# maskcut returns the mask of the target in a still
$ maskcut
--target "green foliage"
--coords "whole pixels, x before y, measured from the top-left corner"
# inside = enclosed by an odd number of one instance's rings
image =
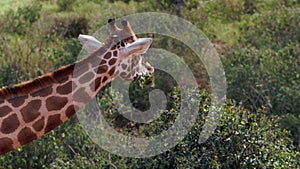
[[[217,0],[213,1],[209,1],[205,3],[201,6],[201,8],[206,15],[207,15],[207,17],[217,21],[220,20],[223,22],[230,22],[236,20],[241,20],[243,16],[244,12],[244,1],[242,0]]]
[[[55,68],[58,68],[62,66],[70,64],[74,62],[78,59],[78,55],[81,49],[81,45],[78,41],[77,39],[73,38],[68,40],[67,40],[65,44],[60,48],[53,49],[53,55],[50,56],[49,59],[53,64]]]
[[[299,148],[296,152],[291,140],[297,146],[300,136],[300,120],[299,112],[300,94],[299,29],[300,17],[298,8],[300,3],[296,0],[240,0],[203,0],[199,1],[189,0],[171,1],[167,0],[161,1],[153,0],[146,2],[138,0],[103,1],[99,0],[34,0],[32,4],[28,6],[24,5],[14,10],[5,10],[0,17],[0,60],[0,86],[14,84],[31,79],[64,65],[74,62],[81,48],[80,44],[77,39],[78,33],[91,34],[106,22],[107,18],[118,17],[138,12],[153,11],[164,12],[175,14],[188,20],[200,28],[215,44],[221,46],[222,57],[228,82],[228,97],[242,104],[238,105],[230,101],[225,104],[221,113],[221,121],[213,135],[205,142],[201,144],[197,142],[210,105],[209,94],[204,91],[200,92],[201,107],[198,113],[199,119],[185,139],[168,152],[149,158],[138,159],[121,157],[105,151],[93,142],[80,126],[75,117],[40,139],[0,157],[0,168],[154,168],[289,168],[299,168]],[[154,75],[146,78],[142,81],[130,84],[130,97],[132,106],[144,111],[150,107],[148,95],[152,89],[162,89],[167,97],[167,106],[159,118],[148,124],[141,124],[132,122],[122,116],[116,109],[112,99],[122,99],[108,87],[98,95],[98,101],[104,111],[104,115],[109,124],[123,134],[141,137],[158,134],[170,127],[178,115],[180,106],[180,91],[176,86],[176,82],[164,72],[156,71]],[[204,67],[190,49],[177,40],[155,34],[153,47],[160,47],[184,57],[185,61],[199,80],[208,88],[208,77]]]
[[[58,8],[60,12],[63,11],[71,11],[73,10],[73,6],[76,1],[77,0],[60,0],[56,1],[56,2],[58,6]]]
[[[16,33],[20,35],[24,35],[26,33],[25,30],[27,29],[25,28],[30,26],[40,18],[40,13],[42,6],[41,4],[37,3],[35,4],[23,7],[20,7],[16,10],[18,11],[10,10],[4,15],[3,19],[5,22],[1,21],[4,23],[3,28],[5,30],[10,33]]]
[[[233,51],[225,55],[232,56],[225,62],[226,72],[227,72],[228,88],[229,97],[234,98],[237,100],[241,100],[251,109],[257,109],[262,106],[266,107],[271,110],[271,112],[278,114],[288,112],[295,114],[299,112],[298,110],[300,99],[297,94],[299,90],[299,83],[300,71],[298,62],[300,54],[298,50],[299,46],[290,45],[276,52],[264,50],[263,52],[253,48],[244,48]]]
[[[288,113],[294,114],[297,118],[299,114],[300,100],[300,88],[298,84],[300,84],[300,71],[299,58],[300,60],[299,46],[289,45],[277,52],[269,51],[271,50],[260,51],[256,49],[250,48],[239,49],[231,53],[225,54],[231,58],[224,61],[227,74],[228,90],[229,97],[241,101],[245,107],[255,111],[261,107],[265,107],[270,113],[284,115]],[[294,139],[297,143],[298,140],[298,134],[300,131],[298,127],[300,123],[295,126],[298,130],[293,130]]]
[[[22,79],[27,79],[29,78],[29,74],[21,70],[20,69],[16,63],[8,63],[10,64],[5,64],[1,65],[1,71],[0,84],[1,86],[5,86],[11,84],[15,84],[19,83],[19,80]]]
[[[269,118],[261,112],[252,113],[231,103],[227,103],[224,107],[220,124],[217,128],[212,136],[204,143],[199,145],[197,142],[201,127],[204,121],[199,121],[187,137],[171,151],[170,151],[160,155],[142,164],[149,166],[149,161],[158,161],[156,164],[150,163],[150,167],[162,166],[165,168],[172,168],[176,167],[181,168],[194,168],[200,166],[204,168],[261,168],[265,167],[270,168],[292,168],[299,165],[297,158],[298,153],[294,151],[291,153],[282,151],[289,149],[291,140],[281,138],[286,138],[287,132],[278,128],[277,118]],[[202,104],[200,111],[201,112],[200,119],[207,113],[207,104]],[[277,145],[282,143],[286,146]]]
[[[51,32],[51,36],[55,36],[53,37],[59,36],[65,38],[77,38],[79,34],[87,34],[89,29],[89,22],[87,18],[83,16],[81,16],[74,14],[62,14],[53,16],[52,22],[49,26],[48,30]]]
[[[299,42],[300,36],[299,26],[300,20],[299,10],[291,8],[283,8],[273,11],[268,11],[261,13],[256,13],[248,19],[244,20],[244,24],[241,28],[244,35],[244,39],[246,44],[251,45],[257,48],[261,48],[266,49],[270,48],[276,50],[278,50],[290,44],[297,43]]]
[[[180,16],[182,13],[184,9],[184,8],[190,10],[197,7],[199,1],[195,0],[179,0],[175,1],[171,0],[149,0],[151,1],[147,1],[147,5],[142,8],[143,11],[157,11],[166,12]]]
[[[284,115],[282,120],[281,121],[282,128],[284,128],[292,132],[290,137],[294,140],[294,143],[297,143],[296,146],[298,145],[298,149],[299,149],[300,139],[300,117],[299,113],[297,114],[288,114]]]
[[[300,165],[296,157],[300,155],[295,150],[287,136],[288,132],[279,128],[278,117],[269,117],[264,114],[264,110],[258,110],[255,114],[231,102],[225,104],[221,113],[221,119],[219,125],[209,140],[201,144],[198,143],[198,138],[208,113],[210,101],[209,96],[204,90],[199,93],[202,101],[199,112],[199,119],[187,136],[174,148],[162,154],[149,158],[142,158],[138,159],[122,157],[111,154],[103,150],[91,141],[78,124],[75,118],[73,118],[62,126],[36,141],[15,151],[0,157],[1,164],[7,168],[17,168],[21,166],[28,168],[99,168],[113,167],[124,168],[193,168],[201,166],[205,168],[292,168]],[[141,136],[145,134],[150,135],[158,134],[166,128],[178,114],[175,110],[180,107],[174,109],[166,110],[161,117],[150,124],[139,125],[139,133],[134,126],[118,128],[119,132],[132,135],[133,133],[137,133]],[[114,114],[116,113],[111,104],[112,100],[110,93],[114,95],[111,90],[106,90],[104,95],[100,98],[100,102],[108,122],[113,122],[118,119]],[[179,90],[174,90],[172,96],[175,102],[180,102],[180,94]],[[116,124],[111,123],[112,126],[117,127]]]

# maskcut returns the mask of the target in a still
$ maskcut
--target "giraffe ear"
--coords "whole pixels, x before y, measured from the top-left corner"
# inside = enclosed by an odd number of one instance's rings
[[[142,54],[146,53],[150,46],[153,40],[151,39],[153,38],[140,38],[138,39],[134,42],[130,44],[124,48],[122,49],[121,53],[125,56],[129,56],[133,54]]]
[[[84,49],[89,53],[92,53],[99,49],[99,48],[104,45],[94,37],[93,36],[85,35],[80,34],[78,38],[81,43],[82,44]]]

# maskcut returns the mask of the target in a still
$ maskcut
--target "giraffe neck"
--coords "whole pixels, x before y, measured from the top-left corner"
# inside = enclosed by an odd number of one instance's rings
[[[118,64],[117,59],[118,54],[117,50],[113,51],[104,51],[100,49],[89,57],[81,61],[63,68],[53,73],[44,76],[29,82],[18,85],[12,88],[7,87],[0,90],[0,155],[12,150],[13,150],[38,138],[52,130],[66,121],[70,118],[91,99],[108,83],[114,79],[115,67]]]

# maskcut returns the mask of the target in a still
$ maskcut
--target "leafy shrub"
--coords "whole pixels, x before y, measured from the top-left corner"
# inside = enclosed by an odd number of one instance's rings
[[[209,1],[202,4],[201,8],[203,11],[210,19],[215,20],[220,20],[223,22],[228,22],[237,20],[241,20],[244,12],[244,1],[230,0],[218,0],[214,1]]]
[[[42,6],[42,5],[38,3],[33,3],[35,4],[23,7],[18,8],[17,11],[9,10],[4,16],[4,21],[3,31],[11,33],[16,33],[20,35],[24,35],[26,33],[25,30],[27,29],[25,28],[30,26],[40,18],[40,13]]]
[[[210,101],[206,92],[200,92],[202,102],[198,113],[199,119],[187,136],[177,146],[162,154],[149,158],[142,158],[138,159],[122,157],[108,153],[95,145],[81,129],[74,118],[49,134],[34,142],[17,150],[0,157],[1,164],[7,168],[16,168],[21,167],[35,168],[46,167],[68,168],[105,167],[138,168],[142,167],[151,168],[196,168],[200,166],[204,168],[291,168],[299,166],[298,155],[287,136],[288,132],[279,128],[277,117],[268,117],[264,114],[264,110],[259,110],[255,113],[251,113],[247,110],[238,106],[231,102],[227,102],[224,106],[221,115],[220,124],[210,138],[205,142],[201,144],[198,143],[198,137],[201,131],[201,127],[205,122],[205,116],[207,115]],[[151,125],[141,125],[139,130],[153,132],[152,134],[158,133],[169,125],[165,120],[171,120],[174,115],[174,111],[166,111],[163,116]],[[106,94],[101,99],[102,107],[107,114],[105,116],[108,121],[114,121],[115,117],[113,114],[109,115],[112,110],[110,105],[112,97]],[[134,127],[130,129],[126,127],[120,131],[124,133],[130,133],[136,130]],[[173,97],[180,97],[178,91],[174,93]]]
[[[278,50],[287,45],[291,43],[297,43],[300,38],[299,26],[300,20],[299,10],[291,8],[286,8],[282,7],[278,9],[270,11],[267,11],[263,13],[256,13],[249,19],[244,20],[244,24],[241,28],[242,32],[244,35],[245,44],[251,45],[257,48],[261,48],[266,49],[271,48],[275,50]]]
[[[279,127],[279,122],[280,118],[276,117],[268,117],[264,112],[266,111],[260,109],[253,113],[239,106],[232,102],[227,102],[224,106],[221,116],[220,123],[212,136],[204,143],[198,145],[198,137],[200,134],[202,125],[205,123],[205,117],[208,113],[210,101],[206,92],[202,91],[200,94],[201,98],[201,104],[199,114],[199,120],[183,141],[179,143],[176,147],[169,151],[151,158],[139,159],[135,163],[135,159],[130,159],[129,165],[134,168],[142,167],[151,168],[161,167],[164,168],[194,168],[200,166],[204,168],[260,168],[264,167],[271,168],[286,168],[299,166],[298,157],[299,153],[297,153],[291,143],[292,141],[287,137],[289,133]],[[151,124],[145,125],[139,125],[140,132],[142,131],[148,133],[156,134],[161,132],[166,129],[178,114],[179,108],[178,106],[162,113],[161,117]],[[108,93],[101,98],[106,101],[101,101],[101,107],[104,108],[104,112],[112,112],[111,116],[107,116],[107,120],[113,120],[115,116],[113,116],[115,110],[110,106],[104,106],[112,101]],[[180,90],[173,90],[172,98],[175,103],[180,101]],[[119,131],[125,133],[132,133],[135,129],[128,126]],[[117,157],[118,159],[115,164],[121,161],[122,157]]]
[[[56,1],[57,5],[58,5],[59,11],[69,11],[73,10],[73,6],[76,1],[77,0],[58,0],[60,1]]]
[[[63,46],[53,49],[53,53],[49,58],[52,62],[54,66],[56,69],[62,66],[70,64],[74,62],[78,59],[78,55],[81,49],[81,45],[78,41],[77,38],[71,38],[61,44]]]
[[[52,19],[52,22],[49,28],[48,29],[49,32],[53,32],[51,34],[51,36],[60,36],[66,38],[77,38],[79,34],[87,34],[89,29],[89,25],[87,17],[75,15],[70,15],[66,14],[68,15],[60,15],[54,16],[54,19]]]
[[[88,19],[84,17],[80,17],[76,19],[73,19],[68,27],[68,29],[65,35],[65,37],[78,37],[80,33],[81,34],[87,34],[88,32],[89,27],[88,20]]]
[[[185,8],[189,10],[196,8],[199,3],[199,2],[195,0],[185,1],[181,1],[163,0],[151,0],[146,3],[148,4],[144,6],[140,9],[138,10],[145,11],[158,11],[165,12],[176,15],[181,16],[182,16],[183,13],[182,13]],[[135,0],[135,1],[139,2],[143,2],[140,0]]]
[[[299,114],[300,101],[299,90],[300,65],[299,60],[299,45],[292,44],[276,52],[269,50],[262,51],[252,48],[245,48],[234,50],[226,54],[229,57],[223,62],[225,66],[228,85],[228,96],[238,101],[242,102],[244,106],[254,111],[264,106],[268,112],[283,115],[289,113],[293,114],[297,117]],[[298,140],[298,134],[300,130],[293,130],[295,140],[296,143]]]
[[[0,86],[6,86],[11,84],[15,84],[19,83],[22,79],[25,80],[29,78],[30,74],[23,71],[17,66],[19,66],[16,62],[14,63],[4,64],[0,64],[0,75],[1,73],[0,82]]]
[[[278,51],[277,53],[267,50],[262,52],[252,48],[246,48],[234,51],[233,51],[227,55],[232,57],[224,62],[226,67],[228,86],[228,92],[230,97],[243,102],[249,109],[257,109],[262,106],[269,108],[272,113],[279,114],[287,112],[297,114],[300,101],[297,94],[299,90],[299,71],[299,52],[297,46],[291,45]]]
[[[118,1],[111,3],[107,1],[93,0],[88,2],[77,0],[81,5],[75,5],[75,0],[70,5],[65,2],[55,1],[62,4],[59,10],[64,11],[70,11],[74,9],[78,14],[70,13],[50,14],[51,10],[44,13],[21,10],[7,12],[1,22],[1,36],[0,56],[1,60],[0,69],[0,85],[7,85],[35,77],[36,68],[40,67],[40,74],[74,61],[81,46],[75,38],[80,33],[87,33],[90,28],[87,23],[88,19],[92,20],[97,18],[100,22],[93,22],[91,29],[95,30],[105,23],[107,18],[113,16],[118,17],[147,9],[151,11],[178,12],[193,23],[207,30],[219,24],[215,29],[221,28],[228,25],[241,33],[240,39],[229,33],[226,37],[233,38],[233,45],[242,44],[224,52],[226,57],[223,61],[225,65],[230,97],[242,102],[249,111],[229,101],[224,106],[220,123],[216,130],[206,143],[199,144],[197,141],[209,107],[209,95],[205,92],[201,92],[199,118],[192,130],[183,141],[171,150],[154,157],[141,159],[127,158],[111,154],[92,142],[74,118],[38,140],[0,157],[0,163],[3,168],[150,168],[277,168],[299,168],[299,152],[296,152],[288,136],[293,135],[296,141],[299,131],[299,83],[299,45],[297,40],[299,33],[297,26],[299,18],[294,7],[296,1],[274,0],[268,0],[261,2],[247,0],[243,1],[228,0],[224,1],[211,1],[204,4],[198,5],[199,1],[183,1],[188,4],[179,12],[177,4],[168,4],[163,1],[156,2],[149,8],[144,8],[148,4],[142,2],[138,4],[131,0],[128,4]],[[157,134],[169,127],[179,114],[178,109],[180,97],[180,91],[165,86],[164,90],[170,97],[167,109],[157,121],[148,125],[134,123],[130,126],[126,125],[120,125],[120,116],[115,108],[111,99],[119,97],[111,92],[103,91],[99,94],[101,107],[105,112],[105,117],[109,123],[123,133],[128,135],[138,133],[138,128],[142,134]],[[131,84],[131,103],[141,109],[146,109],[149,105],[146,94],[150,93],[146,83]],[[197,67],[190,51],[175,41],[154,37],[158,47],[164,46],[168,50],[172,49],[177,53],[188,56],[186,60],[191,67]],[[156,87],[165,85],[163,79],[156,78]],[[278,121],[286,128],[291,129],[291,134],[285,130],[280,129]],[[270,111],[276,114],[284,114],[284,119],[271,115]],[[221,35],[212,40],[226,41]],[[44,24],[45,31],[32,25],[39,25]],[[101,11],[101,15],[97,16],[92,11]],[[102,5],[92,5],[94,1]]]

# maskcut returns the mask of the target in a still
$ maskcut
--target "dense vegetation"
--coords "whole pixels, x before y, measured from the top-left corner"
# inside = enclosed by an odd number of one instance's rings
[[[228,99],[223,106],[220,123],[213,135],[205,142],[201,144],[197,142],[201,127],[205,121],[205,116],[210,105],[209,81],[203,65],[194,65],[193,53],[178,41],[169,38],[157,36],[153,46],[158,47],[164,46],[166,50],[174,52],[180,56],[188,55],[190,59],[186,60],[194,71],[196,77],[201,79],[201,84],[199,118],[191,131],[176,147],[162,154],[149,158],[136,159],[123,157],[112,154],[102,149],[90,140],[89,136],[82,130],[75,117],[40,139],[0,157],[0,168],[168,168],[264,168],[299,168],[300,132],[300,23],[300,0],[181,0],[177,1],[165,0],[161,1],[153,0],[145,2],[137,0],[28,0],[23,3],[17,2],[18,7],[10,9],[8,5],[0,6],[0,86],[10,85],[31,79],[64,65],[74,62],[82,47],[76,38],[80,33],[87,34],[92,34],[111,17],[119,17],[133,13],[149,11],[165,12],[176,15],[188,20],[202,30],[215,45],[221,56],[226,75],[228,86]],[[138,130],[150,133],[158,133],[165,129],[174,118],[179,107],[176,103],[180,98],[180,93],[175,86],[166,89],[172,99],[162,117],[148,125],[133,124],[125,127],[120,124],[129,122],[118,114],[113,105],[111,98],[116,96],[108,88],[98,95],[99,103],[105,112],[107,120],[122,133],[131,134]],[[137,98],[136,102],[144,102],[145,98],[141,93],[147,93],[143,80],[132,85],[132,97]],[[161,82],[157,72],[154,85],[163,88],[166,83]]]

